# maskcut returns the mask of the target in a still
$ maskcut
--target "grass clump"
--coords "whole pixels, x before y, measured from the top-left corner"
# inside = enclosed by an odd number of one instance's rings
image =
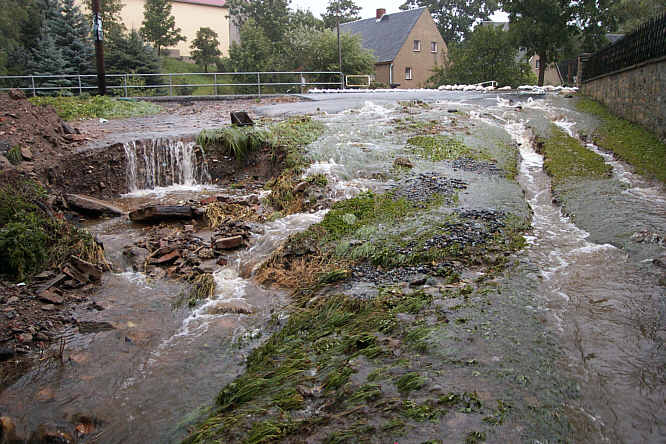
[[[110,119],[142,116],[154,114],[160,112],[162,108],[158,105],[149,102],[139,101],[120,100],[106,96],[94,96],[90,97],[82,96],[43,96],[41,97],[32,97],[29,99],[34,105],[46,106],[50,105],[54,107],[58,115],[65,120],[70,120],[86,118],[103,118]]]
[[[604,162],[603,157],[585,148],[575,139],[569,136],[560,129],[554,126],[552,128],[552,136],[545,140],[541,149],[544,156],[544,169],[552,178],[553,185],[557,186],[569,180],[577,178],[601,178],[608,177],[612,171],[612,167]]]
[[[258,151],[267,146],[272,146],[276,144],[272,134],[268,129],[251,126],[244,127],[234,126],[228,127],[202,130],[195,141],[207,151],[215,152],[232,157],[238,160],[246,160],[250,153]]]
[[[204,273],[197,275],[191,279],[192,286],[189,293],[188,304],[191,307],[195,306],[198,301],[211,298],[213,296],[216,285],[213,275],[209,273]]]
[[[408,373],[400,377],[395,380],[395,384],[399,392],[403,394],[407,394],[411,391],[417,390],[421,388],[426,384],[426,380],[418,374],[411,372],[413,373]]]
[[[86,261],[107,267],[102,248],[87,231],[78,228],[54,216],[46,204],[46,191],[37,183],[28,179],[19,178],[0,186],[0,268],[2,274],[14,281],[25,280],[49,267],[59,266],[74,255]]]
[[[662,182],[666,182],[666,144],[651,132],[633,123],[615,116],[603,105],[588,98],[580,98],[576,105],[579,111],[588,113],[596,116],[602,121],[594,136],[595,143],[601,147],[614,153],[616,157],[634,166],[638,172],[650,177],[654,177]]]
[[[429,160],[433,161],[452,160],[461,157],[467,157],[478,158],[480,154],[475,152],[460,140],[449,136],[441,135],[420,135],[408,139],[407,143],[413,147],[416,153]]]
[[[21,151],[19,146],[18,145],[13,147],[8,151],[6,156],[10,163],[14,165],[18,165],[22,160],[22,156]]]

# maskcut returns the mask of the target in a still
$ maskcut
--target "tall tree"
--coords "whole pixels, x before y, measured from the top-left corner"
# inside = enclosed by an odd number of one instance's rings
[[[510,85],[515,87],[522,84],[533,83],[531,67],[526,61],[517,59],[517,53],[516,48],[509,33],[493,26],[477,26],[465,41],[460,44],[449,46],[448,59],[446,65],[436,67],[434,74],[429,81],[434,87],[444,84],[473,84],[493,80],[497,81],[500,86]]]
[[[0,16],[0,75],[6,74],[15,67],[12,61],[13,56],[22,48],[22,25],[28,15],[28,8],[19,0],[0,0],[0,8],[3,12]]]
[[[58,46],[56,41],[57,29],[62,12],[61,6],[59,0],[40,0],[39,4],[40,10],[42,16],[41,23],[40,37],[35,47],[31,48],[31,58],[28,63],[27,67],[31,74],[40,75],[71,74],[72,70],[67,65],[62,49]],[[64,86],[66,82],[56,82],[55,80],[46,86]]]
[[[233,42],[230,49],[229,66],[232,70],[237,72],[264,71],[280,68],[274,64],[274,56],[272,43],[264,33],[263,28],[255,24],[254,20],[248,19],[240,30],[240,43]]]
[[[191,54],[196,63],[203,66],[206,73],[208,72],[208,65],[213,64],[221,54],[219,47],[218,34],[208,27],[201,27],[197,32],[196,38],[194,40],[191,45],[192,50]]]
[[[593,45],[608,27],[610,0],[579,0],[575,2],[568,0],[503,0],[503,8],[510,14],[511,32],[515,38],[518,45],[526,48],[529,54],[537,54],[540,60],[538,84],[543,85],[545,70],[549,64],[557,60],[559,56],[567,52],[575,37],[589,40],[588,45]]]
[[[175,21],[175,17],[171,14],[172,6],[169,0],[146,0],[144,7],[144,19],[142,23],[141,33],[145,40],[154,44],[157,50],[158,56],[161,55],[161,48],[174,45],[181,41],[187,40],[181,33],[181,28],[176,28]]]
[[[324,23],[325,28],[333,28],[337,26],[337,22],[343,23],[358,20],[360,19],[359,13],[361,9],[358,5],[355,4],[353,0],[329,0],[325,13],[322,14],[322,18]]]
[[[616,0],[611,9],[613,16],[616,18],[619,31],[625,33],[631,32],[638,26],[652,18],[660,15],[666,13],[666,2],[663,0]]]
[[[89,27],[85,17],[73,0],[61,0],[62,6],[62,11],[60,15],[54,19],[55,44],[60,48],[67,63],[68,70],[74,73],[81,74],[87,74],[93,72],[93,65],[94,53],[92,43],[92,39],[89,33]]]
[[[490,15],[499,8],[499,0],[408,0],[399,8],[404,10],[427,6],[441,34],[447,44],[461,42],[471,30],[473,24],[483,20],[488,20]]]
[[[265,36],[272,42],[282,42],[285,34],[289,28],[291,12],[289,8],[290,4],[290,0],[255,0],[251,1],[243,0],[231,0],[228,2],[230,9],[230,14],[234,19],[237,25],[241,26],[248,20],[252,19],[255,25],[260,27]]]

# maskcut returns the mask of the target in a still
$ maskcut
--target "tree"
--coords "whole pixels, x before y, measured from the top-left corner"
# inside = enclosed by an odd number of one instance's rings
[[[181,41],[185,41],[187,39],[180,34],[181,29],[175,27],[175,18],[171,13],[172,7],[169,0],[146,0],[144,7],[144,19],[142,23],[141,34],[145,40],[154,44],[157,50],[158,57],[161,53],[161,48],[174,45]]]
[[[482,20],[488,20],[490,15],[499,8],[499,0],[407,0],[404,4],[400,6],[400,9],[412,9],[418,7],[428,7],[429,10],[443,38],[447,44],[461,42],[471,30],[472,25]]]
[[[285,35],[289,28],[291,11],[289,10],[290,0],[255,0],[251,1],[243,0],[229,0],[230,15],[234,18],[237,25],[242,26],[247,21],[251,19],[255,25],[261,28],[264,35],[271,41],[277,43],[282,42]]]
[[[533,82],[531,68],[526,61],[517,59],[517,50],[509,33],[493,26],[478,26],[463,43],[449,46],[448,60],[445,66],[436,67],[429,83],[435,86],[446,84],[473,84],[493,80],[497,81],[500,86],[510,85],[515,87],[519,85]]]
[[[202,27],[197,31],[197,35],[191,46],[192,51],[191,54],[196,63],[203,66],[206,73],[208,72],[208,65],[212,64],[221,54],[219,48],[218,34],[208,27]]]
[[[72,74],[72,68],[68,67],[61,48],[57,44],[56,40],[58,21],[61,16],[62,12],[61,6],[59,0],[41,0],[38,4],[41,9],[41,28],[39,40],[35,46],[31,50],[31,57],[26,67],[31,74],[40,75]],[[63,87],[69,84],[68,80],[60,79],[51,79],[39,86]]]
[[[666,3],[662,0],[616,0],[611,9],[612,15],[616,18],[619,31],[623,33],[629,33],[641,24],[649,20],[666,12]]]
[[[354,0],[329,0],[325,13],[322,14],[323,23],[325,28],[333,28],[337,26],[338,20],[341,23],[358,20],[360,19],[359,13],[361,8],[352,1]]]
[[[240,30],[240,43],[233,42],[230,49],[228,66],[234,71],[238,72],[261,71],[265,71],[279,68],[273,62],[273,46],[271,42],[265,34],[262,27],[256,25],[253,19],[248,19]]]
[[[548,65],[557,60],[559,56],[567,52],[576,37],[593,41],[603,34],[603,30],[608,27],[603,23],[609,19],[609,0],[579,0],[575,3],[568,0],[503,0],[503,9],[509,13],[511,25],[510,31],[513,35],[517,44],[527,49],[528,54],[538,54],[540,61],[538,84],[543,85],[545,69]]]
[[[106,42],[105,46],[113,46],[118,38],[125,38],[124,33],[127,31],[121,19],[120,14],[124,6],[123,0],[100,0],[100,14],[102,19],[104,35],[104,38]],[[92,2],[89,0],[85,1],[89,28],[93,22],[92,11]]]
[[[27,18],[29,8],[19,0],[0,0],[0,7],[3,12],[0,16],[0,75],[4,75],[16,68],[15,63],[12,63],[12,59],[17,52],[22,52],[22,25]]]
[[[93,72],[93,67],[94,53],[92,45],[92,39],[89,33],[89,27],[84,16],[79,8],[75,5],[74,0],[61,0],[62,4],[62,9],[61,14],[54,19],[54,23],[55,43],[61,50],[69,71],[79,74],[87,74]]]

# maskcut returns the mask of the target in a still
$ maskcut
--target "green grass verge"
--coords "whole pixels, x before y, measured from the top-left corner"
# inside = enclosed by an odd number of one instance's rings
[[[224,76],[218,75],[216,79],[213,74],[208,74],[204,73],[204,68],[193,63],[180,60],[175,58],[163,57],[161,60],[161,73],[165,74],[182,73],[202,73],[200,74],[183,76],[163,76],[165,83],[168,83],[170,77],[173,85],[195,85],[193,86],[173,86],[173,95],[215,95],[215,88],[212,86],[204,86],[212,83],[216,80],[218,84],[222,83],[229,84],[233,83],[233,76]],[[233,94],[238,87],[230,86],[218,86],[217,90],[217,94]],[[256,81],[256,76],[246,79],[249,81]],[[216,67],[209,67],[209,71],[215,71]],[[243,79],[236,77],[238,81]]]
[[[638,125],[612,115],[604,105],[588,98],[580,98],[576,105],[579,111],[588,113],[596,116],[602,121],[594,136],[595,143],[604,149],[611,151],[620,159],[625,161],[635,167],[638,172],[649,177],[653,177],[666,184],[666,144],[658,139],[656,135]]]
[[[0,185],[0,274],[14,281],[27,280],[49,267],[61,264],[74,254],[91,263],[105,263],[103,251],[88,232],[77,228],[65,221],[48,214],[45,203],[46,192],[38,183],[22,178]]]
[[[46,106],[50,105],[54,107],[58,115],[65,120],[71,120],[83,118],[103,118],[107,119],[133,117],[155,114],[161,111],[162,108],[158,105],[149,102],[120,100],[106,96],[78,97],[66,96],[55,96],[53,97],[33,97],[29,99],[34,105]]]
[[[450,136],[440,135],[418,135],[407,140],[408,145],[412,147],[417,154],[429,160],[433,161],[452,160],[461,157],[467,157],[479,160],[489,160],[489,158],[467,146],[463,141]]]
[[[560,129],[554,126],[552,128],[552,136],[546,139],[543,143],[542,153],[544,156],[544,169],[551,176],[553,186],[557,186],[567,181],[577,179],[588,178],[600,178],[609,177],[612,171],[612,167],[604,162],[603,157],[583,147],[579,141],[569,136]]]

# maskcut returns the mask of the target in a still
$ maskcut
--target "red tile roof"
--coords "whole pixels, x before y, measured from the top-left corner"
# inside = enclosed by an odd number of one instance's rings
[[[184,3],[188,3],[209,6],[220,7],[224,7],[226,2],[225,0],[171,0],[174,1]]]

